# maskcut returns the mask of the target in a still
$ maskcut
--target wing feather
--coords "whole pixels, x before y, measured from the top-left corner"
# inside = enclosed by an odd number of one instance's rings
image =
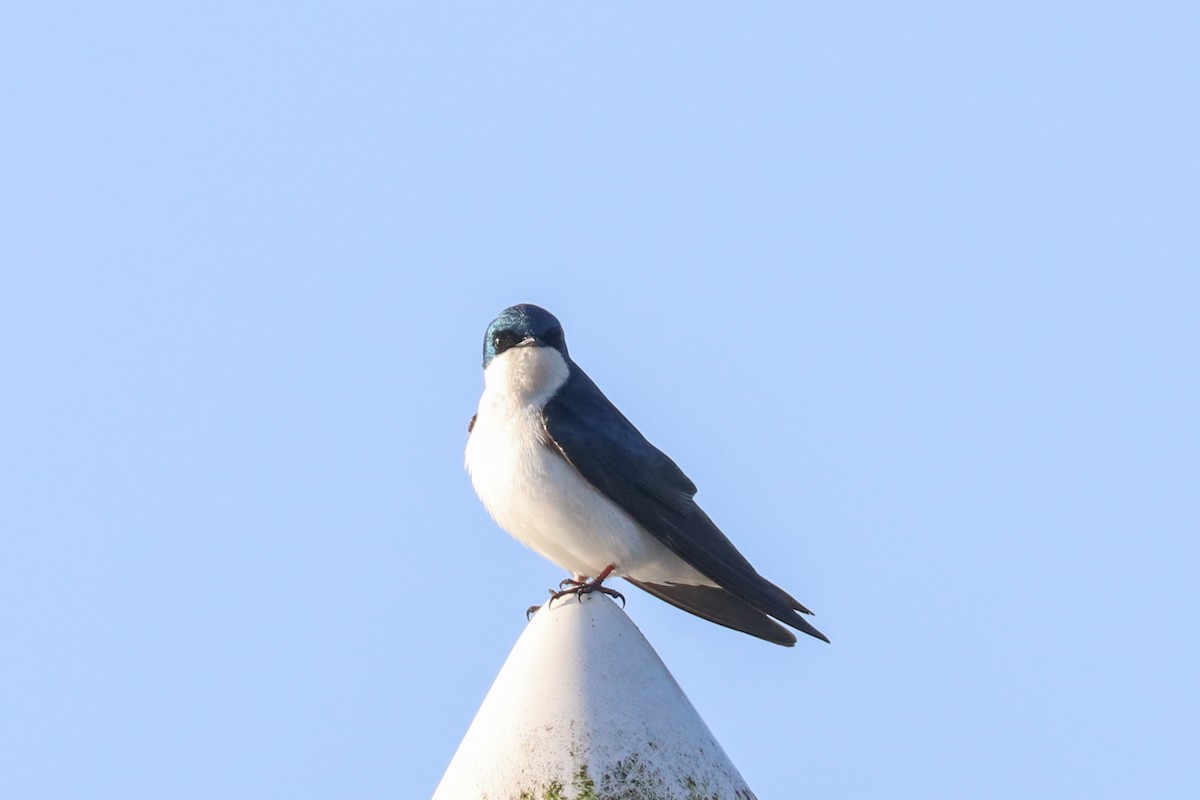
[[[641,526],[681,558],[744,604],[821,639],[825,638],[796,612],[811,613],[789,594],[761,576],[693,500],[697,487],[670,458],[648,442],[576,364],[570,361],[570,377],[542,410],[546,431],[554,446],[594,487],[626,511]],[[651,592],[699,616],[713,618],[669,596],[667,588],[657,584]]]

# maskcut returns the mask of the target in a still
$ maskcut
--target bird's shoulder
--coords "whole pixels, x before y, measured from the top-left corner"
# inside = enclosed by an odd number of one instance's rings
[[[569,379],[546,403],[542,410],[542,416],[550,443],[592,483],[611,496],[641,491],[675,507],[689,505],[697,488],[674,461],[651,443],[612,403],[581,368],[572,363]]]

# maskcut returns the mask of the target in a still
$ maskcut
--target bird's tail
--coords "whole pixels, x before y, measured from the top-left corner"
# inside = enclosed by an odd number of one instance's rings
[[[716,586],[677,584],[654,584],[626,578],[637,587],[683,610],[713,622],[783,646],[793,646],[797,639],[791,632],[776,622],[766,613],[753,605],[724,589]],[[800,631],[828,642],[828,638],[794,611],[790,612],[783,621]],[[798,610],[803,610],[808,613],[799,603],[794,603]]]

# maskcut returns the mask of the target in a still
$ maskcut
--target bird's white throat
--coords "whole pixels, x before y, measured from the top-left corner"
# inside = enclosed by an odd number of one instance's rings
[[[505,398],[506,403],[541,408],[568,379],[570,371],[565,360],[559,352],[551,347],[537,346],[512,347],[495,357],[484,372],[485,384],[485,397]]]

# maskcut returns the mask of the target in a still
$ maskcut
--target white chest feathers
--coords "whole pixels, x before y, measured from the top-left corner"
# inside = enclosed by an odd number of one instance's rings
[[[517,539],[554,562],[583,575],[590,572],[560,544],[564,501],[591,489],[555,451],[543,424],[542,407],[569,378],[569,368],[559,352],[547,347],[513,347],[498,355],[485,371],[485,385],[466,450],[466,466],[476,492],[498,525]]]
[[[695,582],[704,581],[632,520],[624,511],[598,491],[557,451],[546,430],[542,410],[548,400],[561,388],[570,375],[566,361],[552,347],[512,347],[495,358],[485,371],[485,387],[466,449],[466,466],[476,492],[499,526],[524,544],[575,575],[594,576],[612,563],[618,575]]]

